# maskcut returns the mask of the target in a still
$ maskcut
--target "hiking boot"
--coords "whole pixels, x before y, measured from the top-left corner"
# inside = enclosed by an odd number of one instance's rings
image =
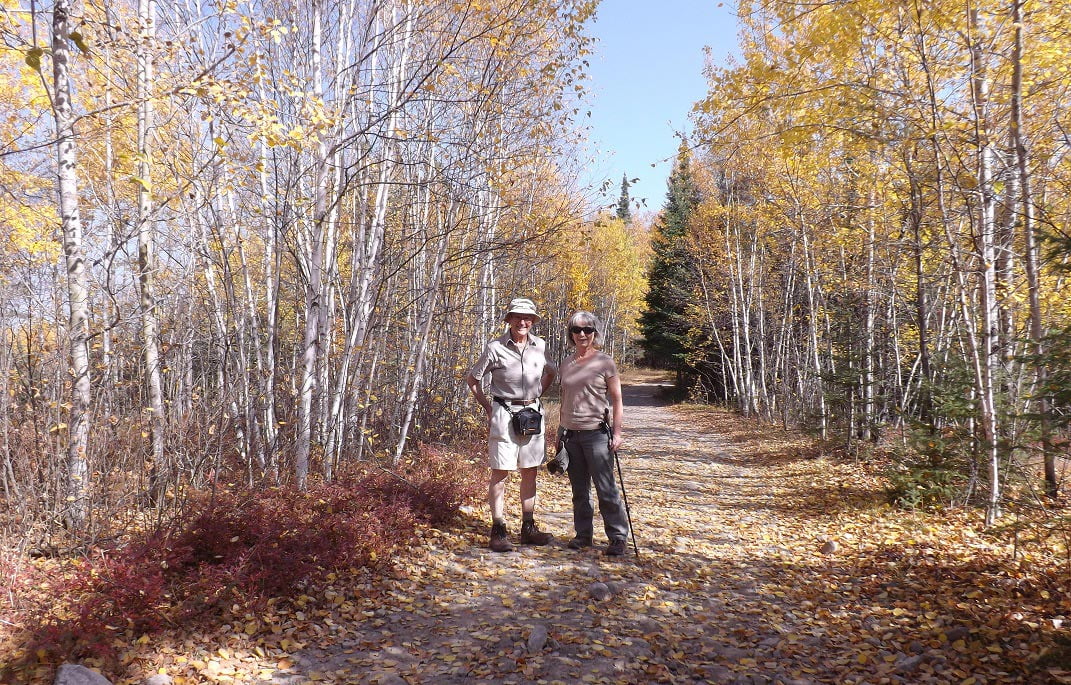
[[[625,539],[617,539],[610,541],[603,554],[609,556],[622,556],[626,554],[627,547]]]
[[[514,548],[509,539],[505,524],[503,523],[494,523],[490,532],[489,547],[493,552],[511,552]]]
[[[567,545],[568,549],[578,550],[591,547],[593,543],[591,538],[577,536],[568,542]]]
[[[522,524],[520,536],[521,544],[526,544],[540,546],[546,545],[553,539],[553,535],[539,530],[533,520],[525,520]]]

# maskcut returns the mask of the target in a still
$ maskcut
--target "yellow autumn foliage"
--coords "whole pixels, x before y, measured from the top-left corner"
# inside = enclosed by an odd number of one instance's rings
[[[569,309],[584,309],[613,318],[616,326],[630,335],[637,331],[637,319],[644,308],[647,285],[646,266],[649,253],[649,243],[646,227],[637,223],[627,224],[618,218],[602,217],[591,222],[578,225],[563,233],[558,242],[561,275],[565,282],[565,297]]]

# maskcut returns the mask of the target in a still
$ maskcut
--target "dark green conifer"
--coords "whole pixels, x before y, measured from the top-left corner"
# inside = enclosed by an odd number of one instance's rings
[[[627,224],[631,222],[630,201],[629,190],[630,184],[625,173],[622,175],[621,189],[616,211],[616,216]]]
[[[656,224],[652,245],[654,253],[648,277],[649,287],[646,299],[647,309],[640,317],[640,325],[644,338],[642,342],[648,362],[655,366],[673,369],[680,375],[684,370],[686,363],[686,337],[690,328],[688,309],[692,299],[692,287],[696,280],[691,256],[686,244],[687,228],[690,216],[698,204],[698,193],[690,169],[690,156],[686,142],[682,141],[668,184],[666,203]]]

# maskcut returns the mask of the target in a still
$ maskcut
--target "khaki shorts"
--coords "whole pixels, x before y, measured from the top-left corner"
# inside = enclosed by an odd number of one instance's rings
[[[528,436],[516,436],[510,425],[511,416],[508,410],[497,402],[492,400],[492,410],[489,422],[488,466],[492,469],[513,471],[522,468],[529,468],[538,466],[543,462],[545,454],[544,424],[539,434]],[[541,404],[537,402],[533,407],[541,410]]]

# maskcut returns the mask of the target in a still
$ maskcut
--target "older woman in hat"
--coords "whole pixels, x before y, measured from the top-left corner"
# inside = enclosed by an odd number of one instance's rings
[[[502,335],[488,342],[478,360],[466,376],[466,382],[471,392],[488,416],[488,464],[491,469],[488,496],[492,519],[489,546],[493,552],[507,552],[513,550],[505,522],[505,487],[510,473],[519,469],[521,474],[520,493],[522,511],[521,544],[547,545],[553,536],[539,530],[534,520],[537,469],[544,457],[544,429],[541,424],[537,434],[520,435],[511,424],[512,415],[528,407],[541,412],[540,397],[556,378],[556,369],[545,358],[545,341],[531,333],[532,326],[540,320],[534,303],[529,298],[515,298],[510,302],[504,317],[509,329]],[[490,375],[488,394],[482,387],[484,377]]]

